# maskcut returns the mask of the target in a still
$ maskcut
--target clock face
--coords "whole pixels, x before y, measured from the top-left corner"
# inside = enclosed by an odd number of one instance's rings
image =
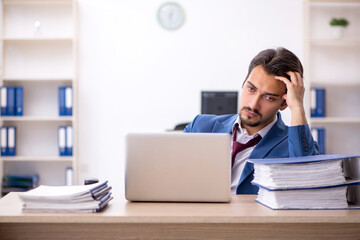
[[[185,14],[181,6],[178,4],[174,2],[167,2],[159,7],[157,14],[157,17],[159,22],[162,27],[168,30],[174,30],[179,28],[184,22],[185,18]]]

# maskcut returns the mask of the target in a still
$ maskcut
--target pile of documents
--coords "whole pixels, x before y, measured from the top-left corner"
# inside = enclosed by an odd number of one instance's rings
[[[335,154],[319,155],[302,157],[286,158],[262,159],[252,159],[251,162],[254,163],[254,178],[252,183],[260,187],[256,201],[264,205],[273,209],[337,209],[358,208],[359,206],[349,204],[349,202],[359,203],[358,196],[355,195],[356,187],[355,185],[360,184],[360,179],[356,178],[352,178],[350,169],[351,165],[357,166],[359,159],[357,156],[353,156]]]
[[[68,186],[48,186],[42,185],[32,190],[19,194],[20,199],[23,201],[23,212],[97,212],[104,208],[113,198],[111,195],[111,187],[109,186],[107,181],[88,185]]]

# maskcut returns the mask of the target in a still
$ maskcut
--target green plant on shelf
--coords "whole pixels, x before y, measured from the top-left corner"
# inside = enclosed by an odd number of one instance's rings
[[[343,18],[332,18],[329,23],[331,27],[332,26],[336,26],[347,27],[349,25],[349,21],[347,19]]]

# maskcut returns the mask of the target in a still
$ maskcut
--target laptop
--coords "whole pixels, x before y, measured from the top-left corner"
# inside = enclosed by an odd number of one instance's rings
[[[125,179],[125,196],[128,201],[194,202],[229,202],[231,194],[231,177],[230,134],[216,133],[181,133],[167,132],[165,133],[131,133],[126,135],[126,156]]]

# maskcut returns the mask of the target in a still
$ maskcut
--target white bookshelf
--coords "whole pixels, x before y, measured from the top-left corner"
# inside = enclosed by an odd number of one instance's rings
[[[20,38],[14,37],[12,38],[6,37],[2,39],[4,40],[2,41],[10,42],[14,41],[15,42],[29,42],[27,41],[34,42],[54,42],[69,41],[73,41],[73,39],[71,38],[66,37],[52,38],[46,37],[48,38]]]
[[[1,61],[0,65],[1,75],[1,86],[23,86],[24,91],[23,116],[0,116],[0,122],[2,126],[16,126],[16,157],[0,157],[0,174],[40,174],[40,184],[55,185],[65,185],[65,171],[67,167],[72,167],[74,172],[74,182],[77,183],[78,142],[77,117],[77,70],[77,5],[76,0],[1,0]],[[74,138],[73,157],[60,157],[58,147],[58,126],[72,125]],[[73,86],[73,116],[59,116],[58,97],[58,86]]]
[[[20,117],[16,116],[5,116],[1,118],[3,121],[16,122],[70,122],[75,121],[73,116],[61,116],[57,117],[47,116],[24,116]]]
[[[321,127],[326,129],[326,153],[336,153],[360,155],[360,0],[306,0],[304,6],[304,39],[305,59],[304,64],[305,72],[306,96],[307,114],[311,127]],[[326,93],[325,103],[326,107],[326,115],[322,118],[310,118],[310,87],[320,87],[325,89]],[[334,17],[339,18],[343,17],[349,20],[350,23],[346,29],[342,38],[338,39],[333,39],[329,22]]]
[[[19,162],[23,161],[38,162],[42,162],[40,161],[47,162],[57,162],[55,161],[62,162],[66,162],[66,161],[70,162],[70,163],[74,161],[74,158],[72,157],[65,157],[47,156],[30,156],[22,155],[24,156],[7,157],[3,157],[3,161],[6,162]]]
[[[309,40],[309,44],[314,45],[321,46],[325,46],[344,47],[354,47],[359,46],[360,48],[360,38],[354,38],[350,39],[311,39]]]
[[[311,122],[315,124],[316,123],[320,124],[331,123],[342,123],[344,124],[349,123],[360,124],[360,117],[326,117],[322,118],[311,118]]]

